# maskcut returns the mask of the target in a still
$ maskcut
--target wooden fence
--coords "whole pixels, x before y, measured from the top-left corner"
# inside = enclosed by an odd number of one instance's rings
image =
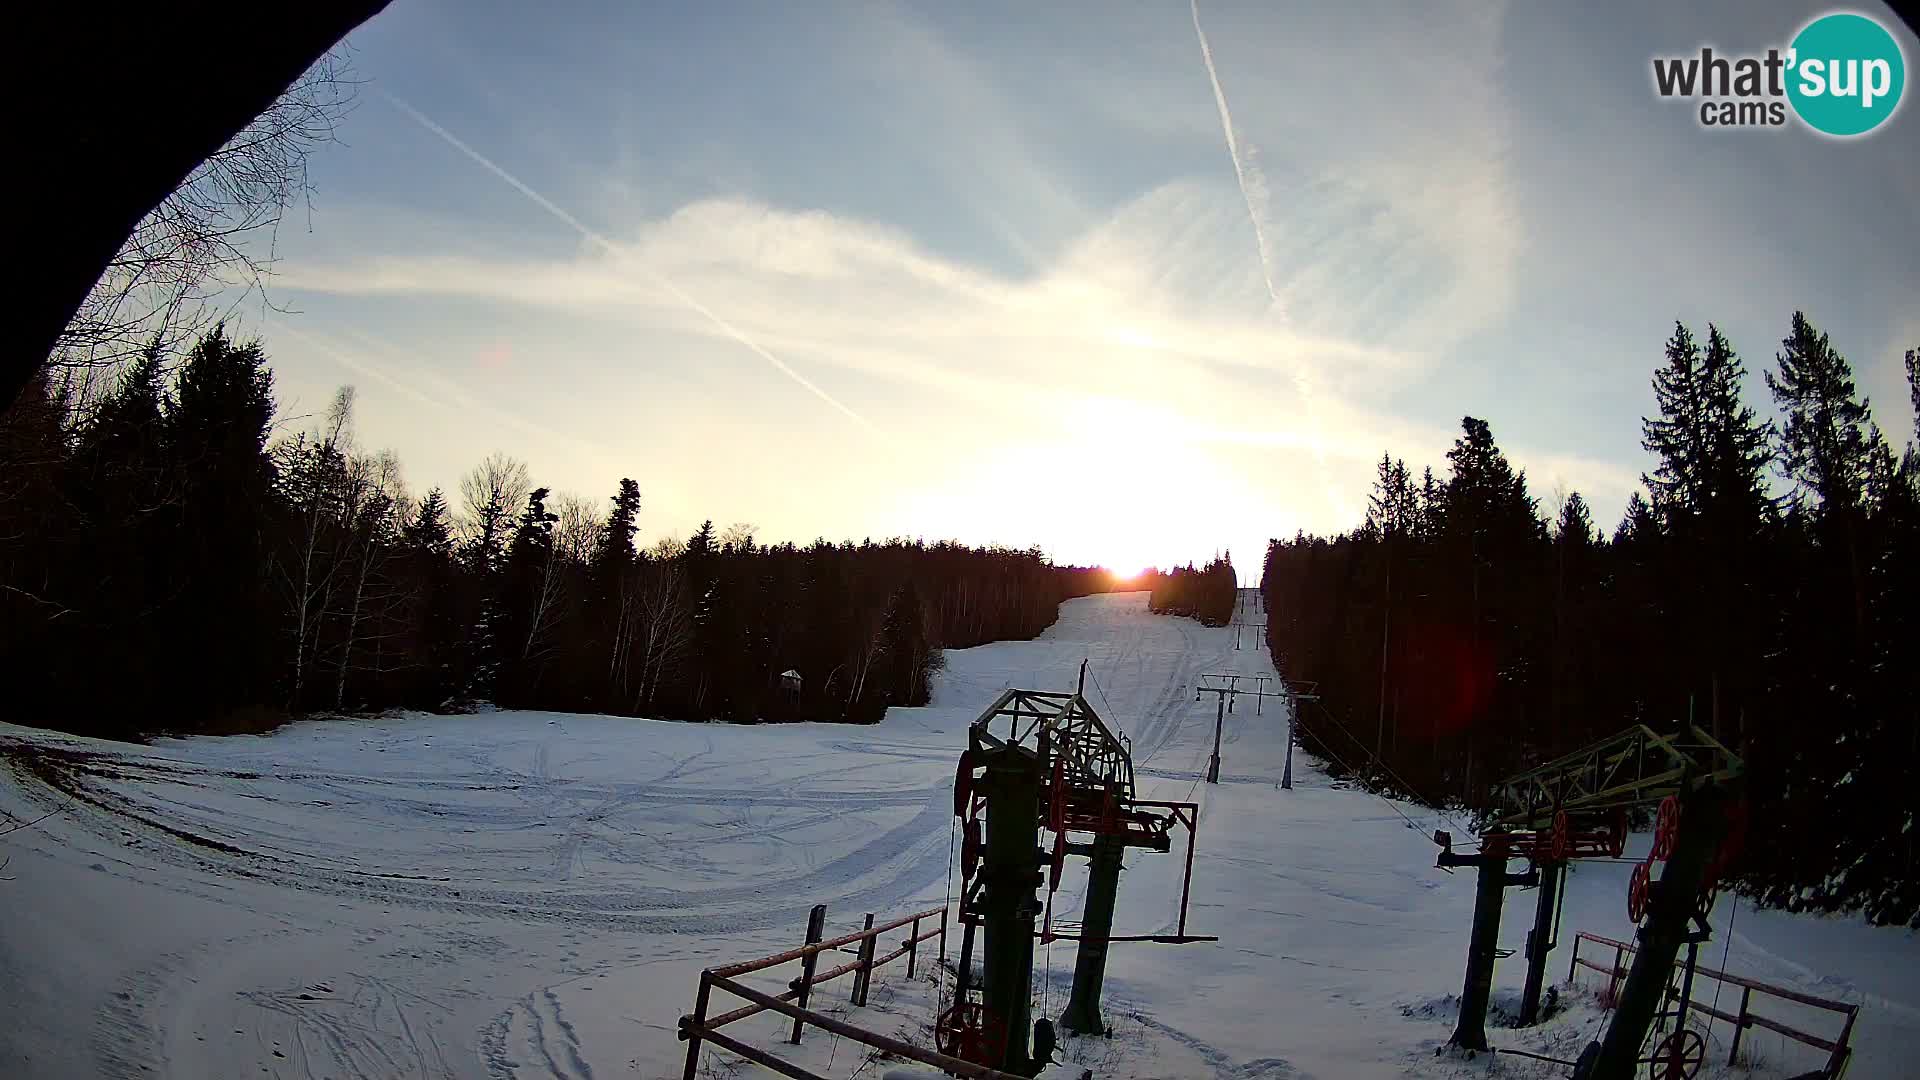
[[[794,1020],[788,1043],[799,1045],[804,1026],[809,1024],[893,1055],[935,1067],[955,1076],[985,1080],[1023,1080],[997,1070],[901,1042],[806,1008],[812,988],[849,974],[855,975],[850,999],[855,1006],[866,1005],[873,970],[905,956],[909,978],[914,974],[919,943],[938,938],[938,963],[945,963],[948,912],[945,906],[902,916],[877,926],[869,913],[862,930],[822,941],[826,907],[819,905],[812,908],[804,946],[770,956],[702,970],[693,1013],[679,1018],[679,1037],[689,1043],[683,1080],[694,1080],[701,1046],[705,1041],[796,1080],[826,1080],[819,1075],[717,1030],[726,1025],[770,1009]],[[774,995],[739,983],[738,977],[796,961],[801,963],[801,973],[790,981],[786,993]],[[856,959],[825,971],[815,971],[820,952],[857,944]],[[711,992],[717,988],[748,1003],[718,1016],[708,1017]],[[910,928],[898,948],[882,956],[874,956],[879,935],[903,927]],[[921,923],[938,918],[937,928],[921,931]]]
[[[1829,1054],[1822,1076],[1835,1079],[1843,1073],[1851,1052],[1849,1041],[1860,1008],[1857,1004],[1822,998],[1700,965],[1695,967],[1695,976],[1710,978],[1741,990],[1738,1008],[1731,1014],[1696,1000],[1688,1002],[1688,1012],[1698,1012],[1734,1026],[1728,1064],[1736,1064],[1743,1035],[1749,1027],[1764,1028]],[[1584,967],[1608,976],[1608,987],[1602,999],[1605,1007],[1611,1008],[1620,984],[1628,972],[1624,964],[1627,955],[1637,951],[1635,945],[1585,932],[1578,932],[1574,941],[1567,982],[1572,983],[1577,968]],[[1752,1011],[1755,993],[1839,1014],[1845,1018],[1836,1037],[1824,1038]],[[1611,966],[1580,957],[1581,942],[1614,950]]]

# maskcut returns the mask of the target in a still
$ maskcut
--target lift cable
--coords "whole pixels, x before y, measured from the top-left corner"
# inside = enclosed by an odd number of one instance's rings
[[[1726,972],[1729,959],[1734,920],[1739,904],[1739,897],[1737,892],[1730,892],[1730,904],[1726,930],[1726,938],[1723,948],[1723,956],[1721,968],[1722,973]],[[1721,991],[1725,984],[1725,979],[1715,979],[1716,988],[1712,1007],[1717,1010]]]
[[[1107,711],[1106,715],[1115,722],[1115,736],[1121,735],[1118,722],[1119,718],[1118,711],[1112,705],[1096,675],[1089,669],[1088,678],[1093,684]]]
[[[1399,808],[1396,802],[1367,785],[1362,775],[1343,759],[1335,753],[1322,741],[1321,750],[1336,763],[1356,778],[1364,791],[1381,801],[1406,822],[1409,828],[1424,832],[1424,827]]]
[[[1376,764],[1410,796],[1418,801],[1426,801],[1414,786],[1410,784],[1375,754],[1322,704],[1317,700],[1312,702],[1326,718],[1350,739]],[[1435,813],[1464,834],[1469,834],[1474,831],[1463,824],[1448,811],[1434,802],[1431,807]],[[1335,761],[1340,763],[1357,777],[1361,775],[1336,756]],[[1320,740],[1322,747],[1332,756],[1331,750],[1326,747],[1325,740]]]
[[[945,911],[952,906],[952,873],[954,862],[955,837],[958,829],[958,818],[949,820],[949,843],[946,873],[946,890],[942,918],[944,926],[946,916]],[[938,1018],[945,1012],[946,972],[943,964],[936,964],[936,1029],[938,1025]],[[945,939],[943,930],[943,952]]]

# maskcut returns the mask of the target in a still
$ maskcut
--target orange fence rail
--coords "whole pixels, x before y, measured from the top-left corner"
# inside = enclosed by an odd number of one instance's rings
[[[1830,1078],[1840,1077],[1852,1052],[1849,1043],[1860,1005],[1820,997],[1703,966],[1695,967],[1695,974],[1742,989],[1737,1013],[1730,1014],[1698,1001],[1688,1001],[1688,1012],[1699,1012],[1734,1026],[1728,1065],[1736,1064],[1743,1035],[1750,1026],[1767,1029],[1829,1054],[1823,1075]],[[1572,983],[1577,969],[1584,967],[1608,976],[1608,987],[1602,999],[1605,1008],[1611,1008],[1620,984],[1628,972],[1624,964],[1625,956],[1637,951],[1635,945],[1586,932],[1578,932],[1574,941],[1567,982]],[[1752,1012],[1752,997],[1756,993],[1844,1015],[1845,1019],[1837,1036],[1828,1039]],[[1611,967],[1579,956],[1581,942],[1614,949]]]
[[[817,1074],[759,1048],[718,1032],[723,1026],[769,1010],[794,1019],[789,1044],[799,1045],[803,1027],[809,1024],[882,1051],[940,1069],[955,1076],[985,1080],[1022,1080],[1009,1074],[883,1036],[806,1007],[813,987],[853,973],[852,1005],[865,1006],[874,970],[905,955],[910,979],[914,974],[919,943],[938,938],[938,962],[945,963],[948,913],[945,906],[918,912],[875,926],[873,914],[866,915],[864,929],[822,941],[825,905],[816,905],[810,915],[805,945],[775,955],[702,970],[693,1013],[680,1017],[678,1037],[689,1043],[683,1080],[694,1080],[702,1042],[707,1042],[796,1080],[825,1080]],[[802,973],[789,982],[787,992],[775,995],[738,983],[737,977],[795,961],[802,963]],[[815,971],[819,953],[858,944],[856,959],[825,971]],[[749,1003],[716,1016],[707,1016],[712,990],[717,988]],[[876,958],[878,936],[903,927],[910,928],[897,949]],[[938,926],[922,932],[921,923],[938,918]]]

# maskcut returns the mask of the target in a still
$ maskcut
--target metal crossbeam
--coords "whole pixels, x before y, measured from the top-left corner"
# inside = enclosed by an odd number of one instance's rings
[[[1689,723],[1682,731],[1665,736],[1639,724],[1560,758],[1503,780],[1496,787],[1490,825],[1531,829],[1548,827],[1557,812],[1589,812],[1647,804],[1680,792],[1683,785],[1732,780],[1743,772],[1742,760],[1700,728]]]
[[[1130,751],[1108,728],[1090,704],[1079,693],[1008,689],[973,722],[972,734],[978,744],[992,748],[1036,742],[1044,733],[1054,754],[1064,762],[1065,777],[1070,787],[1085,790],[1110,790],[1123,799],[1131,799],[1136,786]],[[995,722],[1003,720],[1004,736],[994,732]]]

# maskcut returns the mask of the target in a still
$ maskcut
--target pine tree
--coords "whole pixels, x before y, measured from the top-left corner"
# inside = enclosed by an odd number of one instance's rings
[[[1423,469],[1422,480],[1417,495],[1416,534],[1423,543],[1437,538],[1440,519],[1443,509],[1444,491],[1429,465]]]
[[[174,626],[172,668],[183,682],[182,697],[195,693],[215,715],[280,698],[267,686],[273,666],[267,652],[277,635],[265,575],[268,564],[260,512],[271,497],[272,467],[265,450],[275,408],[272,396],[273,377],[259,343],[236,344],[217,326],[193,347],[180,370],[175,396],[163,419],[164,442],[180,487],[180,527],[171,542],[181,584],[181,620]]]
[[[1804,494],[1816,498],[1825,514],[1851,516],[1861,510],[1871,476],[1874,448],[1882,443],[1867,400],[1858,398],[1849,363],[1831,346],[1828,335],[1812,326],[1802,312],[1794,312],[1790,333],[1782,342],[1782,351],[1776,355],[1779,372],[1766,372],[1766,382],[1784,418],[1780,441],[1782,473]]]
[[[412,518],[404,528],[401,539],[402,544],[413,551],[428,555],[445,557],[450,554],[453,546],[448,506],[442,489],[435,486],[421,499]]]
[[[412,565],[412,575],[418,590],[415,597],[416,661],[425,674],[424,685],[417,690],[419,704],[442,707],[459,688],[461,658],[458,654],[458,602],[450,509],[441,487],[430,488],[401,532],[399,543]]]
[[[501,600],[502,624],[496,644],[501,656],[500,686],[504,704],[528,701],[541,672],[550,635],[559,617],[565,569],[554,542],[554,526],[559,516],[546,509],[549,488],[537,487],[528,496],[527,503],[518,520],[507,552]]]
[[[1612,542],[1617,545],[1643,543],[1657,539],[1659,535],[1659,522],[1651,505],[1640,491],[1635,491],[1630,496],[1621,521],[1615,531]]]
[[[65,404],[42,371],[31,377],[11,404],[0,410],[0,569],[21,583],[0,591],[0,643],[13,646],[16,633],[27,639],[43,636],[74,609],[49,594],[53,567],[68,536],[64,535],[72,517],[61,484],[68,467],[65,431]],[[21,704],[16,693],[11,704],[16,709]],[[17,668],[22,674],[39,668]]]
[[[1676,515],[1695,510],[1707,501],[1705,476],[1706,442],[1700,349],[1685,324],[1676,323],[1674,335],[1666,342],[1665,366],[1656,371],[1653,385],[1660,418],[1642,418],[1642,446],[1660,460],[1653,473],[1641,476],[1657,513],[1671,525]]]
[[[1910,349],[1905,354],[1904,360],[1914,417],[1915,438],[1909,441],[1901,463],[1901,474],[1910,485],[1920,486],[1920,349]]]
[[[92,467],[112,472],[147,471],[150,482],[152,469],[158,467],[158,454],[163,434],[163,416],[172,407],[165,386],[163,357],[157,345],[150,346],[123,372],[114,390],[100,403],[81,433],[82,455]]]
[[[1802,496],[1814,499],[1814,518],[1823,546],[1844,562],[1845,591],[1853,598],[1852,614],[1858,639],[1864,646],[1868,633],[1870,539],[1866,514],[1892,481],[1892,456],[1873,421],[1868,401],[1857,398],[1850,365],[1800,311],[1795,313],[1778,357],[1778,373],[1768,372],[1766,381],[1784,418],[1780,442],[1780,470]]]
[[[1703,422],[1705,426],[1705,474],[1709,503],[1705,512],[1718,519],[1731,536],[1733,529],[1745,532],[1773,513],[1773,502],[1766,492],[1764,474],[1772,456],[1772,430],[1743,399],[1746,367],[1716,327],[1709,323],[1709,339],[1702,365]]]
[[[918,589],[910,578],[890,596],[881,626],[881,652],[886,676],[880,680],[884,704],[920,705],[928,699],[928,684],[933,660],[938,655],[927,635],[924,612]]]
[[[1920,348],[1907,350],[1904,357],[1904,366],[1910,389],[1910,397],[1914,415],[1914,420],[1917,436],[1920,436]]]
[[[688,540],[685,547],[685,553],[689,558],[698,560],[715,553],[717,548],[714,525],[711,519],[706,519]]]
[[[634,541],[638,527],[637,518],[640,506],[640,494],[636,481],[623,477],[612,500],[613,509],[601,534],[601,544],[594,554],[593,567],[596,580],[609,583],[618,573],[631,564],[634,556]]]

